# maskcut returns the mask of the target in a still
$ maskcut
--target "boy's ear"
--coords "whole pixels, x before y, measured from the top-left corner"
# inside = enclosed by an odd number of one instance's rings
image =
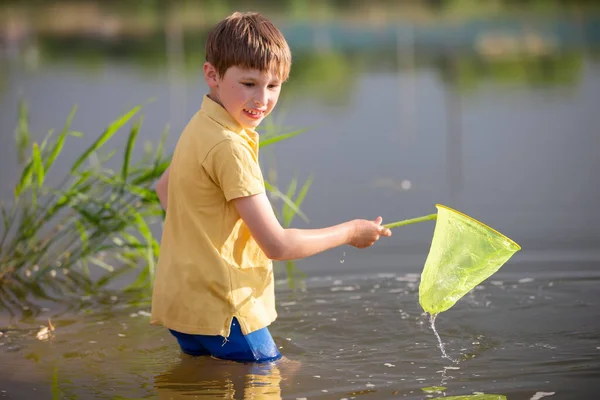
[[[219,82],[219,78],[218,73],[216,69],[211,63],[207,62],[205,62],[203,68],[204,77],[206,82],[210,89],[216,88],[217,87]]]

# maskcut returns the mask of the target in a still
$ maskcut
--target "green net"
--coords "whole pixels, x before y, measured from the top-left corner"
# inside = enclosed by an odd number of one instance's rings
[[[435,314],[448,310],[462,297],[476,286],[493,274],[520,249],[519,245],[500,233],[480,222],[451,208],[437,204],[438,215],[430,250],[426,260],[419,287],[419,301],[424,311]]]
[[[419,289],[419,302],[425,312],[436,314],[448,310],[462,297],[476,286],[493,274],[521,248],[518,244],[495,230],[476,220],[460,212],[440,204],[436,205],[438,213],[427,216],[385,225],[392,228],[426,220],[437,219],[430,248],[421,277]]]

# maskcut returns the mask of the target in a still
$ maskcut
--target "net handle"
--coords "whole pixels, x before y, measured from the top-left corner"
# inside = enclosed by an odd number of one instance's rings
[[[431,214],[425,216],[409,219],[404,220],[391,223],[385,224],[383,226],[389,229],[391,229],[406,225],[432,220],[434,220],[437,218],[437,214]]]

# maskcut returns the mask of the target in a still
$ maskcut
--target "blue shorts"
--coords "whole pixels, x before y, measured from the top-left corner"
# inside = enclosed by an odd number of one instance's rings
[[[220,359],[242,362],[265,362],[277,360],[282,357],[269,331],[266,327],[251,333],[247,335],[243,335],[238,320],[234,317],[231,326],[230,335],[226,340],[223,336],[201,335],[187,334],[172,330],[169,330],[176,338],[183,352],[193,356],[210,355]]]

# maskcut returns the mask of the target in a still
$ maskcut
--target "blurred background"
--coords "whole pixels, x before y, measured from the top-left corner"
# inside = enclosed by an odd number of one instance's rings
[[[5,1],[0,2],[0,199],[10,199],[20,170],[15,141],[19,100],[28,102],[32,139],[40,141],[51,128],[59,130],[74,105],[79,107],[71,128],[85,133],[85,137],[71,142],[52,172],[61,178],[73,162],[116,116],[136,105],[155,99],[143,107],[144,121],[138,139],[157,144],[166,126],[169,130],[166,148],[171,153],[182,128],[199,107],[207,88],[202,77],[206,34],[212,25],[234,11],[259,11],[272,19],[285,35],[293,51],[293,68],[271,123],[282,129],[307,128],[307,133],[269,147],[261,155],[262,168],[271,181],[284,188],[294,179],[315,178],[302,207],[310,222],[295,219],[294,227],[319,227],[355,218],[372,218],[383,215],[384,223],[434,213],[436,202],[454,207],[494,227],[522,245],[523,250],[514,257],[513,267],[549,268],[550,261],[600,261],[600,215],[598,211],[600,159],[600,8],[595,1],[509,0],[354,1],[350,0],[243,0]],[[431,239],[433,224],[421,224],[396,230],[392,239],[379,242],[374,250],[337,249],[299,262],[299,268],[309,273],[333,273],[377,265],[377,270],[420,269]],[[125,147],[126,133],[114,140],[113,148]]]

